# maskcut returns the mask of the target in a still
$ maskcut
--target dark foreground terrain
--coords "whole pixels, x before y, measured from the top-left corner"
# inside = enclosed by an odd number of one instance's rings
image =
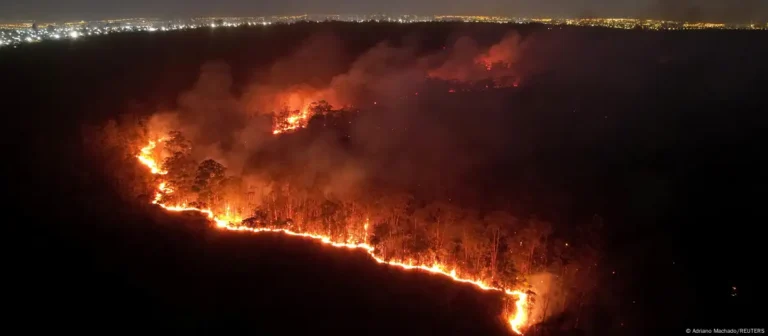
[[[211,228],[199,217],[186,215],[170,216],[150,210],[148,216],[130,218],[137,227],[122,231],[106,230],[84,233],[98,239],[90,246],[63,246],[58,250],[77,262],[66,262],[51,266],[47,271],[71,275],[58,277],[55,284],[40,284],[38,293],[45,293],[47,305],[42,309],[66,329],[95,331],[107,330],[143,332],[149,329],[158,332],[203,334],[234,334],[243,332],[261,334],[307,334],[320,333],[382,335],[403,334],[506,335],[506,328],[500,318],[501,297],[424,274],[402,271],[376,265],[364,254],[322,247],[318,243],[279,235],[224,232]],[[79,241],[77,237],[59,237],[71,242]],[[119,215],[125,220],[132,215],[127,212]]]
[[[373,25],[298,25],[266,30],[222,30],[150,35],[128,34],[75,42],[48,43],[0,51],[0,72],[6,85],[2,94],[9,208],[5,226],[27,232],[5,236],[10,269],[5,272],[13,308],[27,328],[112,332],[134,331],[209,334],[249,333],[284,334],[326,331],[340,334],[503,335],[499,298],[434,277],[393,270],[373,264],[365,256],[280,237],[231,234],[213,231],[195,217],[168,215],[152,207],[121,198],[109,171],[83,153],[81,126],[101,123],[123,112],[147,115],[164,106],[173,106],[179,93],[193,84],[204,61],[223,60],[232,66],[235,83],[247,83],[250,71],[290,51],[292,43],[319,29],[344,34],[365,29],[369,38],[350,47],[352,55],[384,39],[399,40],[413,29],[424,34],[427,47],[436,48],[457,30],[486,37],[491,44],[512,27],[448,25],[402,26]],[[504,166],[504,176],[477,182],[513,191],[505,196],[520,201],[519,207],[562,223],[577,223],[597,213],[608,223],[604,261],[617,275],[596,278],[604,295],[597,298],[582,329],[591,334],[645,334],[658,331],[681,333],[687,328],[766,328],[759,313],[764,292],[759,258],[765,164],[763,147],[768,73],[765,34],[744,32],[658,33],[568,29],[559,42],[542,45],[540,59],[550,65],[519,91],[519,112],[508,132],[524,136],[508,143],[536,144],[513,154],[523,163]],[[545,27],[516,27],[525,33]]]

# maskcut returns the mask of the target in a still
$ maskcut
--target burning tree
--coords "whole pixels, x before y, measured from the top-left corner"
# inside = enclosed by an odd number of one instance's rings
[[[193,184],[191,188],[194,192],[198,193],[198,197],[199,207],[206,208],[214,208],[220,203],[226,177],[225,173],[226,169],[223,165],[211,159],[207,159],[198,166]]]
[[[192,143],[179,132],[170,132],[162,141],[146,147],[146,160],[157,162],[164,158],[155,175],[162,183],[158,190],[157,203],[170,210],[193,210],[205,213],[221,227],[234,229],[265,230],[286,230],[341,245],[365,249],[378,261],[409,267],[416,267],[461,279],[469,279],[483,288],[517,288],[525,292],[536,287],[530,281],[538,274],[547,272],[556,275],[557,299],[550,296],[537,299],[545,317],[551,312],[571,310],[579,317],[593,295],[595,287],[593,279],[599,270],[599,220],[582,233],[581,244],[568,244],[554,232],[552,224],[532,216],[520,218],[505,209],[476,210],[438,199],[422,200],[410,192],[379,189],[367,184],[359,193],[339,194],[325,192],[327,181],[314,176],[310,179],[300,178],[283,169],[269,170],[260,178],[260,187],[249,185],[245,176],[229,175],[226,167],[213,159],[197,160],[192,154]],[[314,116],[323,117],[336,113],[326,104],[316,104],[312,110]],[[533,300],[533,293],[526,293],[525,300]],[[153,149],[162,144],[162,154]]]

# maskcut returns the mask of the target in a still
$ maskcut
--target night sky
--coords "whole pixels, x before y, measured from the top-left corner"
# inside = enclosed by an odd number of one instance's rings
[[[432,15],[439,14],[529,16],[557,16],[580,17],[598,16],[656,18],[696,21],[700,20],[730,22],[768,21],[768,1],[764,0],[501,0],[389,0],[385,1],[371,0],[285,0],[277,1],[255,0],[131,0],[121,1],[89,0],[0,0],[0,20],[58,20],[91,19],[144,16],[162,17],[175,16],[184,17],[202,15],[218,15],[247,16],[297,14],[362,14],[375,13]]]

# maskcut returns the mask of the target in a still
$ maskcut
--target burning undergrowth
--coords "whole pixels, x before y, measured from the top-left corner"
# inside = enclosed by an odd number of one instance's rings
[[[269,231],[314,238],[334,246],[364,250],[377,261],[408,269],[418,268],[509,295],[506,318],[516,333],[555,312],[539,308],[536,319],[528,321],[536,291],[547,291],[531,284],[532,276],[551,269],[552,245],[565,244],[560,238],[549,242],[553,226],[533,216],[519,218],[485,200],[480,190],[468,191],[465,180],[504,152],[505,143],[498,139],[507,131],[500,121],[504,114],[491,99],[474,104],[469,108],[443,105],[434,109],[430,102],[445,100],[455,89],[435,91],[435,86],[460,87],[464,90],[510,88],[518,85],[525,72],[517,64],[528,43],[513,33],[488,48],[481,48],[468,38],[459,38],[451,47],[428,54],[382,42],[355,59],[348,68],[337,74],[321,73],[315,76],[294,69],[339,69],[333,56],[312,59],[312,54],[333,55],[341,43],[326,34],[309,41],[293,55],[276,63],[270,71],[236,94],[229,65],[219,62],[205,64],[195,85],[179,97],[177,110],[157,112],[141,124],[135,138],[124,144],[153,173],[148,200],[171,211],[200,211],[224,229],[255,232]],[[553,282],[580,281],[588,274],[563,272]],[[577,247],[559,254],[575,253],[584,259]]]

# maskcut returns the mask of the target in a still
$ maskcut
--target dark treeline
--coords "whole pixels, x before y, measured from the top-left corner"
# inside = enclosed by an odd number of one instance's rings
[[[251,191],[256,202],[243,204],[243,216],[276,224],[314,225],[314,229],[343,237],[354,234],[334,225],[346,221],[360,226],[357,216],[370,216],[371,240],[383,254],[396,259],[407,255],[434,258],[500,281],[544,271],[570,278],[565,293],[592,295],[587,299],[567,297],[569,311],[561,326],[584,328],[598,335],[609,331],[642,334],[660,329],[677,331],[715,321],[736,328],[750,325],[761,285],[748,270],[758,267],[753,223],[759,223],[759,188],[763,184],[760,142],[765,124],[766,52],[760,32],[652,32],[530,26],[442,24],[417,25],[333,23],[161,33],[132,33],[81,40],[35,44],[0,50],[0,71],[11,85],[6,91],[8,142],[19,155],[18,172],[16,200],[38,200],[32,204],[21,202],[24,215],[46,227],[45,242],[38,244],[39,265],[56,264],[56,273],[70,269],[99,277],[94,265],[121,275],[111,277],[116,287],[140,293],[145,289],[131,283],[153,256],[133,257],[131,246],[153,246],[154,255],[174,260],[161,247],[177,234],[158,235],[147,218],[130,213],[155,211],[148,203],[155,180],[130,156],[145,144],[140,124],[158,110],[177,108],[179,93],[189,89],[199,76],[201,63],[219,59],[232,66],[233,91],[238,91],[317,31],[366,37],[349,41],[341,57],[351,60],[383,39],[406,45],[412,32],[423,50],[439,49],[449,39],[465,33],[488,45],[511,29],[542,37],[531,67],[537,70],[516,91],[463,93],[453,96],[426,95],[421,102],[433,113],[459,108],[463,99],[501,106],[500,110],[517,111],[491,123],[519,137],[500,139],[510,156],[493,160],[474,173],[462,176],[459,185],[470,189],[444,200],[417,188],[402,188],[403,197],[388,197],[369,192],[365,197],[329,198],[326,191],[304,188],[274,167],[258,167],[273,186],[260,190],[237,189],[246,203]],[[95,155],[82,149],[82,124],[103,126],[118,115],[114,134],[138,133],[118,142],[113,153]],[[251,157],[275,159],[281,144],[330,130],[326,127],[314,127],[276,139]],[[189,165],[191,193],[216,207],[216,190],[208,193],[206,181],[193,181],[204,158],[195,157]],[[226,180],[247,186],[253,172],[221,162]],[[570,266],[598,262],[591,276],[570,274]],[[62,280],[73,293],[93,293],[85,282]],[[123,264],[109,262],[115,256],[137,262],[129,271],[117,271]],[[123,250],[98,240],[122,242],[125,232],[134,232]],[[464,219],[470,236],[447,227]],[[46,276],[36,277],[41,289],[57,287]],[[542,242],[531,250],[511,248],[522,235],[524,246]],[[498,250],[515,252],[493,257],[494,233],[498,233]],[[448,112],[444,122],[473,123]],[[317,77],[326,79],[338,70],[317,69]],[[120,305],[107,300],[85,299],[111,308]],[[511,223],[503,232],[494,230],[494,221]],[[589,237],[602,222],[602,229],[594,243]],[[335,137],[344,130],[332,129],[334,143],[348,141]],[[126,294],[118,298],[141,305]],[[389,207],[370,206],[383,199]],[[131,196],[123,199],[112,198],[111,193]],[[599,246],[599,258],[588,252]],[[181,275],[168,282],[183,283]],[[536,297],[537,308],[546,305]],[[561,321],[555,315],[546,323]],[[167,244],[183,250],[181,243]]]

